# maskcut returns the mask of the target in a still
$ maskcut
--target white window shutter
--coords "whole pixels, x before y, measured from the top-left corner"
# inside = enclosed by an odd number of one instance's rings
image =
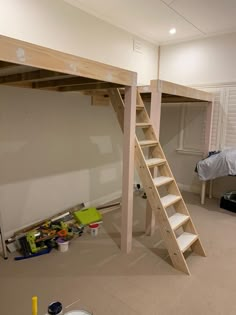
[[[222,94],[223,94],[222,90],[218,89],[214,91],[212,91],[214,95],[213,114],[212,123],[212,127],[211,146],[211,150],[218,150],[220,147],[221,137],[220,130],[221,132],[222,122]]]
[[[213,112],[212,122],[211,139],[210,150],[212,151],[216,151],[220,149],[221,149],[221,137],[222,119],[223,105],[224,99],[223,101],[224,96],[224,92],[222,88],[202,88],[202,90],[212,93],[214,97]]]
[[[224,144],[224,148],[236,148],[236,87],[229,87],[227,92],[227,98],[225,112],[225,125]]]

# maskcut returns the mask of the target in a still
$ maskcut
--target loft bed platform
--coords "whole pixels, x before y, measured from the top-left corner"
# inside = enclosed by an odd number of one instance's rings
[[[0,61],[0,85],[6,85],[10,86],[34,89],[47,90],[59,92],[82,91],[93,89],[94,90],[101,88],[105,89],[109,88],[124,87],[125,85],[121,83],[105,82],[107,81],[101,80],[93,79],[85,77],[63,73],[58,71],[54,71],[28,66],[11,63],[3,61]]]
[[[153,80],[149,86],[138,86],[138,90],[141,94],[144,101],[151,101],[151,93],[156,90],[162,94],[161,103],[175,103],[208,102],[212,102],[212,94],[196,89],[181,85],[166,81],[162,80]]]
[[[57,51],[0,35],[0,84],[36,89],[54,90],[59,92],[76,91],[91,89],[116,87],[135,86],[137,81],[137,74],[134,72],[115,67],[87,59]]]
[[[91,60],[47,48],[0,35],[0,85],[3,85],[23,88],[44,90],[58,92],[67,92],[92,90],[114,88],[123,88],[125,92],[124,128],[123,147],[123,168],[122,191],[122,213],[121,236],[121,250],[126,253],[130,252],[132,247],[132,223],[133,201],[133,182],[134,168],[133,164],[134,156],[135,122],[137,73]]]
[[[136,97],[137,73],[108,65],[91,60],[57,51],[0,35],[0,85],[4,85],[22,88],[35,89],[57,92],[82,92],[83,94],[95,96],[93,97],[99,99],[101,105],[103,100],[109,100],[107,89],[114,88],[120,88],[124,97],[124,101],[125,105],[123,119],[123,168],[122,191],[122,215],[121,238],[121,250],[126,253],[130,252],[132,247],[132,233],[133,193],[134,159],[135,124],[136,110]],[[159,137],[159,130],[162,100],[167,102],[167,99],[174,101],[197,102],[207,102],[208,106],[207,115],[206,141],[207,153],[209,150],[209,143],[211,126],[212,100],[211,94],[161,80],[151,81],[151,85],[147,87],[139,87],[139,92],[147,97],[151,97],[151,103],[150,118],[157,135]],[[150,212],[146,215],[151,219]]]
[[[190,106],[192,102],[193,103],[205,103],[212,102],[212,94],[199,90],[185,86],[166,81],[160,80],[152,80],[151,85],[143,86],[138,86],[138,91],[141,95],[144,102],[151,102],[152,93],[157,91],[161,97],[161,104],[172,103],[189,103]],[[107,90],[102,88],[96,90],[90,89],[84,90],[83,94],[92,95],[96,99],[100,100],[101,104],[107,105],[109,104],[108,100],[109,96]],[[120,92],[123,96],[124,93],[124,89],[120,88]]]

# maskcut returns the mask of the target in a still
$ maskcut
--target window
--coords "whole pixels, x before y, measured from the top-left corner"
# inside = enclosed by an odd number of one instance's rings
[[[229,148],[236,147],[236,85],[234,86],[205,87],[201,89],[214,94],[214,98],[212,128],[211,145],[210,150],[221,150]],[[179,146],[177,150],[178,152],[188,154],[202,154],[203,152],[205,125],[205,111],[206,107],[200,103],[194,103],[194,105],[187,104],[182,106],[179,140]]]
[[[201,103],[186,103],[181,105],[181,111],[180,131],[179,136],[179,145],[177,149],[177,152],[185,154],[198,155],[202,155],[203,153],[204,140],[205,128],[205,120],[206,106]]]

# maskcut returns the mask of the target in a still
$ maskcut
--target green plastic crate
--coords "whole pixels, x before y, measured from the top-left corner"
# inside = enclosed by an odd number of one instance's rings
[[[87,225],[91,223],[98,222],[102,220],[102,216],[99,211],[95,208],[86,208],[88,209],[84,209],[74,212],[73,214],[76,220],[83,225]]]

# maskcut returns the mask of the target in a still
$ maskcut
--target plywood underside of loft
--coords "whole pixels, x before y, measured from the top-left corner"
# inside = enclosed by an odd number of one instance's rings
[[[0,85],[16,86],[18,87],[48,90],[60,92],[81,91],[112,88],[116,87],[135,86],[137,79],[137,74],[133,72],[83,58],[64,53],[28,43],[3,36],[0,36]]]

